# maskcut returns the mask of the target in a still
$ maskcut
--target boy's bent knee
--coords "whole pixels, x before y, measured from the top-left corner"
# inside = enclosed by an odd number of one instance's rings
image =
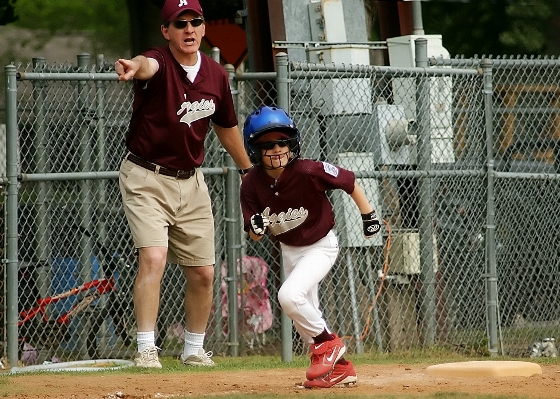
[[[297,312],[297,304],[298,302],[296,297],[292,293],[285,289],[281,287],[278,293],[278,301],[282,309],[288,316]]]

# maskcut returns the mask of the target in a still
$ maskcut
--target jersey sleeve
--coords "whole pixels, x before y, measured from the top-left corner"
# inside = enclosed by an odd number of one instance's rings
[[[350,194],[354,191],[355,175],[352,171],[348,170],[336,165],[327,162],[315,161],[307,161],[310,163],[306,167],[318,186],[322,189],[327,190],[340,189]]]
[[[144,90],[148,92],[157,86],[161,80],[161,77],[166,68],[165,58],[161,51],[156,48],[151,48],[142,53],[143,56],[154,59],[159,65],[158,71],[147,81],[139,80],[135,79],[134,81],[136,85],[140,87]]]

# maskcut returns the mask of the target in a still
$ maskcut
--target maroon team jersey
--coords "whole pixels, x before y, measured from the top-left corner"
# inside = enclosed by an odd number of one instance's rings
[[[134,80],[135,95],[129,130],[126,137],[126,144],[129,151],[146,160],[174,170],[186,170],[200,166],[204,159],[204,139],[208,132],[210,121],[221,127],[228,128],[238,125],[233,103],[227,73],[224,68],[209,57],[200,52],[201,66],[194,82],[190,82],[185,71],[172,55],[168,45],[147,50],[143,55],[155,59],[159,64],[159,69],[151,79],[146,81]]]
[[[271,224],[268,229],[279,241],[288,245],[299,246],[311,245],[324,237],[333,227],[335,223],[333,209],[326,192],[333,189],[341,189],[350,195],[354,189],[355,176],[353,172],[347,170],[328,163],[305,159],[297,159],[287,166],[277,181],[269,176],[262,167],[257,167],[247,174],[241,184],[241,203],[243,214],[245,231],[250,231],[250,217],[258,212],[269,217]]]

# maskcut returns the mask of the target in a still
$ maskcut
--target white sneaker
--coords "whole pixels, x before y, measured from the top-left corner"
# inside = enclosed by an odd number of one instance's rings
[[[211,358],[213,354],[211,351],[207,352],[202,348],[200,348],[197,355],[189,355],[185,360],[181,354],[180,359],[184,365],[193,366],[200,366],[211,367],[216,365]]]
[[[163,368],[158,358],[158,348],[154,346],[145,349],[142,351],[135,354],[134,361],[136,367],[149,368]]]

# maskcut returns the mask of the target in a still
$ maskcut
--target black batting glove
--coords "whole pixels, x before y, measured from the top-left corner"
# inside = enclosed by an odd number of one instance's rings
[[[250,228],[253,233],[258,236],[262,236],[266,233],[267,227],[268,227],[270,223],[268,217],[261,214],[255,214],[251,216],[250,221]]]
[[[381,227],[381,223],[377,217],[375,211],[365,214],[361,214],[363,225],[363,233],[366,238],[371,238],[379,232]]]

